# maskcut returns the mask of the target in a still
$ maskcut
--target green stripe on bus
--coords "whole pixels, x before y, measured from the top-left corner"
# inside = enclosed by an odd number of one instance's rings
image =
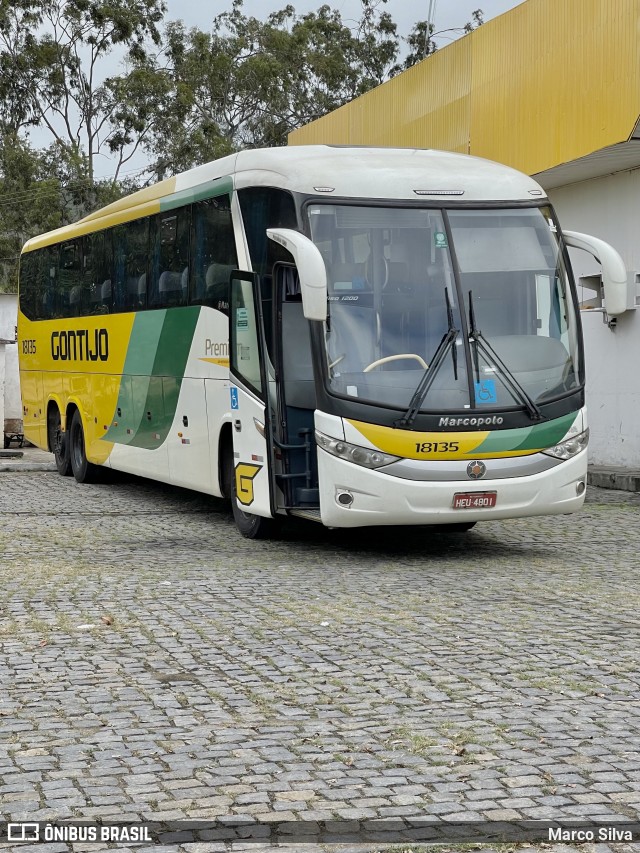
[[[166,315],[166,310],[139,312],[135,317],[131,332],[115,411],[111,420],[111,424],[103,439],[114,443],[127,444],[134,443],[135,436],[145,415],[149,384]]]
[[[537,450],[552,447],[559,443],[564,437],[575,421],[577,416],[574,412],[560,418],[541,424],[533,426],[529,434],[522,443],[515,448],[517,450]]]
[[[476,448],[475,452],[484,454],[496,451],[537,450],[553,446],[563,439],[576,418],[576,412],[557,419],[525,428],[492,431],[488,437]]]
[[[135,435],[128,443],[133,446],[151,449],[159,447],[166,439],[175,416],[181,385],[195,330],[200,313],[200,306],[171,309],[166,314],[155,353],[152,374],[149,384],[142,417]]]
[[[224,177],[199,185],[195,187],[183,190],[160,200],[160,211],[165,212],[182,206],[209,198],[213,198],[225,194],[230,194],[233,188],[232,178],[228,177]]]

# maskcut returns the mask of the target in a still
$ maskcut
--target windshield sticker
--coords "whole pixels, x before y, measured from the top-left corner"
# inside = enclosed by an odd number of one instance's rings
[[[447,238],[445,232],[438,231],[434,233],[434,243],[436,248],[448,248],[448,243]]]
[[[497,393],[495,380],[491,379],[485,379],[474,383],[475,389],[475,396],[476,404],[497,404]]]
[[[249,323],[248,318],[248,310],[245,308],[237,308],[236,315],[236,328],[248,328]]]

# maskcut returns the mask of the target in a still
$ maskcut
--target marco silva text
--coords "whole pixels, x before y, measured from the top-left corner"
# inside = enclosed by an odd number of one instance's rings
[[[609,826],[604,825],[596,828],[588,828],[548,827],[548,841],[575,843],[589,843],[597,841],[616,842],[634,842],[634,832],[630,829],[623,829],[619,827]]]

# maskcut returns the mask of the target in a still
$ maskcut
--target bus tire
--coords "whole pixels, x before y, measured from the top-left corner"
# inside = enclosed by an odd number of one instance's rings
[[[243,537],[250,539],[267,539],[275,536],[279,526],[277,520],[247,513],[240,509],[237,502],[236,492],[234,458],[232,448],[228,447],[224,455],[224,491],[226,496],[230,498],[233,517],[237,528]]]
[[[54,455],[55,462],[58,473],[63,476],[70,476],[72,472],[69,449],[69,435],[68,431],[63,432],[61,428],[61,419],[60,412],[57,406],[54,405],[50,407],[47,418],[47,430],[49,449]]]
[[[86,457],[84,435],[83,427],[80,413],[77,409],[73,415],[71,423],[69,439],[69,452],[72,472],[75,478],[78,483],[88,483],[93,482],[97,479],[99,472],[99,466],[89,462]]]

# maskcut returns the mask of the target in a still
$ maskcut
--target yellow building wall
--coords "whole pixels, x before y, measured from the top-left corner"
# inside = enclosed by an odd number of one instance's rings
[[[527,0],[509,12],[489,22],[395,78],[332,113],[290,134],[289,144],[339,144],[386,145],[434,148],[469,153],[506,163],[531,175],[616,143],[629,140],[640,114],[640,0]]]

